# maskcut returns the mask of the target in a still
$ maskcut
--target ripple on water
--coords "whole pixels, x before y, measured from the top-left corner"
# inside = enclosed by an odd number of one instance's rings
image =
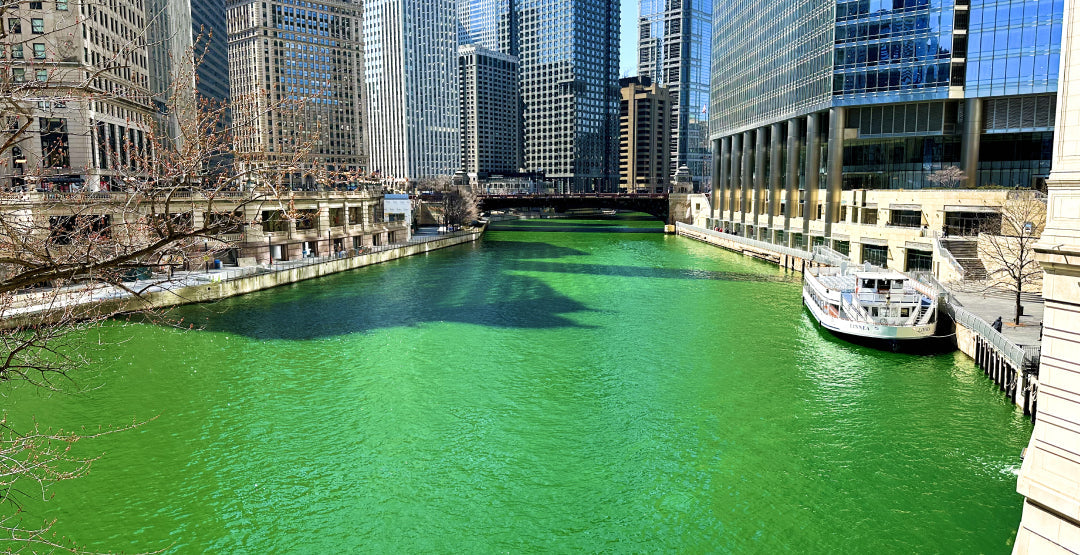
[[[815,326],[800,305],[798,276],[684,239],[654,234],[492,232],[478,246],[447,250],[179,312],[206,329],[183,332],[140,324],[106,329],[105,334],[128,340],[110,347],[96,369],[104,386],[80,397],[13,395],[10,412],[43,416],[54,426],[86,422],[114,424],[160,416],[138,429],[93,441],[92,450],[105,453],[89,477],[61,484],[42,514],[59,519],[57,529],[94,549],[193,552],[499,551],[982,552],[1007,550],[1020,513],[1014,473],[1031,427],[962,356],[917,357],[872,351],[836,340]]]

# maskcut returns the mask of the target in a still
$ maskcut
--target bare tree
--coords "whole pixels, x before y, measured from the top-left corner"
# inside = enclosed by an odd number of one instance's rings
[[[979,239],[979,251],[984,260],[988,262],[988,271],[991,281],[991,286],[1005,289],[1015,295],[1014,324],[1019,324],[1021,312],[1021,292],[1030,289],[1041,282],[1043,271],[1035,259],[1034,247],[1045,227],[1047,206],[1045,197],[1034,191],[1016,191],[1009,194],[1001,209],[1000,220],[992,219],[984,223]]]
[[[954,188],[967,179],[966,173],[961,169],[953,164],[945,167],[930,174],[927,178],[928,181],[943,187]]]
[[[0,384],[20,381],[51,390],[79,390],[74,371],[90,362],[79,337],[115,314],[123,305],[104,301],[122,295],[137,302],[152,287],[169,286],[175,268],[199,267],[202,261],[233,245],[224,236],[256,221],[245,219],[246,206],[272,204],[289,217],[296,215],[287,202],[285,176],[300,175],[320,184],[335,180],[309,156],[318,139],[314,131],[298,140],[291,152],[270,157],[249,147],[245,131],[268,112],[287,120],[302,120],[304,100],[270,105],[239,97],[229,106],[196,97],[189,88],[196,82],[194,52],[178,68],[165,95],[166,112],[176,117],[172,126],[158,125],[145,89],[102,86],[102,78],[125,70],[145,38],[140,29],[110,58],[97,64],[45,62],[64,61],[64,35],[75,31],[83,16],[76,9],[42,34],[44,74],[31,64],[0,63],[0,182],[5,187],[0,193]],[[0,420],[0,541],[9,549],[75,549],[65,541],[52,539],[50,522],[36,521],[21,511],[20,495],[42,496],[56,482],[76,478],[88,472],[92,459],[73,457],[69,446],[97,435],[15,428]],[[117,107],[126,110],[120,134],[78,114]],[[17,3],[0,0],[0,13],[19,17]],[[62,182],[66,175],[94,176],[80,186]],[[90,153],[87,162],[74,161],[74,144]],[[34,79],[14,78],[14,70],[33,71]],[[6,31],[11,17],[0,17]],[[0,41],[7,50],[12,40]]]

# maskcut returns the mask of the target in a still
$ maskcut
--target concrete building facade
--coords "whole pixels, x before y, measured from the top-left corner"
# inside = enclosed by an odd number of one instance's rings
[[[1080,221],[1080,1],[1069,0],[1065,13],[1053,164],[1053,170],[1047,183],[1049,195],[1046,227],[1036,248],[1038,261],[1045,271],[1043,290],[1045,303],[1041,361],[1039,372],[1038,411],[1033,434],[1020,471],[1017,490],[1025,497],[1023,513],[1013,553],[1080,553],[1080,397]]]
[[[459,99],[456,4],[451,0],[371,0],[365,3],[363,13],[363,50],[365,61],[363,79],[370,132],[369,148],[371,169],[380,172],[384,179],[407,181],[453,175],[460,167]]]
[[[701,190],[711,177],[711,145],[709,139],[708,111],[711,57],[712,0],[639,0],[638,75],[645,76],[668,89],[672,98],[670,144],[670,172],[673,176],[678,167],[687,166],[693,179],[695,189]]]
[[[670,160],[671,123],[672,100],[668,90],[654,82],[646,75],[620,79],[620,138],[619,143],[620,189],[629,192],[664,192],[670,185],[672,174]]]
[[[15,141],[0,163],[0,187],[7,189],[67,190],[74,187],[98,190],[118,187],[138,173],[140,163],[150,152],[154,111],[149,89],[149,69],[146,39],[140,30],[146,28],[145,7],[141,0],[120,0],[106,4],[82,1],[19,2],[5,7],[0,40],[0,95],[3,99],[0,144],[15,136]]]
[[[516,57],[473,45],[461,45],[459,50],[460,112],[461,146],[461,168],[473,178],[483,178],[491,174],[506,174],[518,172],[522,166],[522,138],[520,97],[517,82],[518,63]]]
[[[853,225],[865,225],[861,214],[879,215],[880,206],[842,205],[850,191],[907,190],[936,187],[942,175],[960,170],[965,174],[953,186],[1040,186],[1049,169],[1063,0],[990,2],[842,0],[819,2],[807,0],[768,4],[737,0],[717,5],[714,31],[710,130],[714,149],[713,224],[739,234],[786,245],[801,239],[819,245],[850,241],[854,253],[863,249],[851,239]],[[889,217],[912,227],[906,233],[899,229],[895,241],[912,240],[936,219],[916,198],[906,206],[888,206]],[[958,205],[944,206],[945,221],[975,218],[996,208],[982,203],[970,210]]]
[[[310,162],[297,162],[287,181],[293,187],[313,187],[320,177],[342,172],[360,171],[365,168],[362,85],[363,62],[361,46],[360,5],[343,2],[301,2],[297,0],[235,0],[228,5],[226,16],[228,32],[229,75],[238,166],[258,165],[264,161],[275,163],[293,163],[303,148],[310,148]]]

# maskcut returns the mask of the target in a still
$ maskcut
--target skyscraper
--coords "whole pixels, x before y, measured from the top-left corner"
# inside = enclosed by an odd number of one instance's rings
[[[370,167],[388,178],[412,181],[419,179],[453,175],[460,167],[459,100],[456,6],[453,0],[371,0],[365,4],[363,30],[365,66],[364,76],[370,132],[369,137]]]
[[[711,150],[708,135],[708,111],[711,52],[712,0],[641,0],[639,6],[638,74],[649,78],[669,90],[673,101],[672,111],[670,153],[671,175],[682,165],[688,166],[696,188],[700,189],[703,181],[708,182],[711,172]]]
[[[461,142],[462,168],[468,173],[482,178],[489,174],[507,174],[517,172],[521,166],[521,121],[520,98],[517,85],[517,57],[492,51],[478,46],[464,45],[459,48],[460,83],[461,89]]]
[[[617,185],[618,166],[619,56],[619,2],[615,0],[516,0],[520,77],[524,111],[524,156],[526,169],[542,173],[561,191],[614,191]]]
[[[504,54],[517,55],[517,46],[518,36],[515,13],[513,7],[513,0],[458,0],[458,40],[460,45],[473,45]]]
[[[214,108],[227,105],[230,99],[229,93],[227,35],[224,0],[146,0],[146,17],[149,22],[147,42],[150,60],[150,88],[160,115],[166,118],[165,129],[173,137],[179,137],[178,117],[194,122],[192,111],[196,109],[197,98],[215,102]],[[220,124],[228,125],[228,110]]]
[[[295,186],[314,186],[313,176],[323,172],[355,171],[365,168],[362,91],[360,80],[363,64],[360,48],[360,5],[330,0],[314,2],[295,0],[238,0],[230,3],[227,12],[229,47],[229,76],[233,100],[232,106],[239,161],[291,160],[301,148],[309,148],[313,161],[310,167],[298,168],[288,181]]]
[[[737,0],[717,4],[714,16],[710,136],[714,142],[714,206],[717,223],[744,235],[785,243],[812,237],[815,244],[828,243],[873,251],[897,228],[930,224],[965,227],[985,216],[986,208],[948,205],[925,211],[916,203],[897,202],[883,207],[847,190],[918,189],[937,186],[934,175],[945,170],[963,171],[965,186],[1039,187],[1049,170],[1059,61],[1063,0],[852,0],[769,2]],[[923,246],[890,246],[889,259],[903,262],[905,251]],[[892,230],[871,230],[880,217],[891,224]],[[844,232],[833,235],[834,225],[844,226]]]
[[[0,165],[0,187],[58,190],[84,187],[89,190],[117,188],[140,173],[140,164],[152,149],[154,113],[149,87],[148,50],[141,30],[147,27],[143,2],[136,0],[86,4],[63,1],[13,3],[4,7],[5,32],[0,37],[0,95],[8,100],[0,117],[0,142],[14,141]]]
[[[620,79],[621,93],[620,120],[620,188],[632,193],[639,192],[661,192],[671,184],[670,153],[667,147],[670,143],[671,127],[671,97],[669,91],[653,82],[646,75]]]

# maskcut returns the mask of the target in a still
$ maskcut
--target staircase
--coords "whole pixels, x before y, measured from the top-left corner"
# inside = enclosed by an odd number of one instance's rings
[[[976,239],[947,239],[943,238],[939,241],[943,247],[950,252],[963,269],[965,280],[985,280],[987,276],[986,270],[978,255],[978,244]]]

